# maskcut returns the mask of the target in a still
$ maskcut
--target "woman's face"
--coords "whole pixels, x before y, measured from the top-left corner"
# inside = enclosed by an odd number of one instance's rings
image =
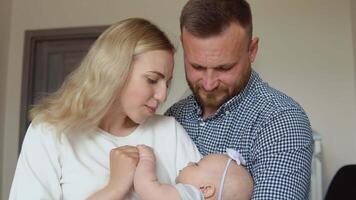
[[[153,50],[140,54],[135,57],[132,68],[126,83],[119,96],[119,102],[121,109],[121,113],[126,116],[135,123],[140,124],[144,122],[148,117],[154,114],[159,104],[166,100],[169,83],[172,77],[174,61],[172,52],[164,50]]]

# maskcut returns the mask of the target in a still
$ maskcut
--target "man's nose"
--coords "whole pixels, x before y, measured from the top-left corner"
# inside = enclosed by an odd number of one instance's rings
[[[218,82],[217,78],[213,72],[212,71],[208,71],[207,74],[206,72],[203,78],[203,86],[204,90],[210,92],[208,91],[212,91],[218,87]]]

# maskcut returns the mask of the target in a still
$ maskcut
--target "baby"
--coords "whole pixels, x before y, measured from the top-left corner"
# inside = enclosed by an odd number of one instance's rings
[[[204,157],[197,163],[190,163],[180,171],[176,181],[177,185],[162,184],[158,182],[155,170],[155,157],[151,148],[144,145],[138,145],[140,159],[136,171],[134,179],[134,187],[141,200],[205,200],[247,200],[251,199],[253,188],[253,182],[252,178],[246,169],[241,165],[245,162],[241,156],[236,151],[229,149],[227,150],[227,154],[211,154]]]

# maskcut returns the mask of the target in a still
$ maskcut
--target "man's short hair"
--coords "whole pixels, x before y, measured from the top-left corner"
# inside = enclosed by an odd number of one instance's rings
[[[182,10],[180,20],[180,27],[182,32],[184,27],[188,32],[198,37],[208,37],[212,36],[217,35],[224,31],[232,22],[237,23],[245,29],[249,37],[252,38],[252,16],[250,7],[248,3],[244,0],[189,0],[186,4]]]

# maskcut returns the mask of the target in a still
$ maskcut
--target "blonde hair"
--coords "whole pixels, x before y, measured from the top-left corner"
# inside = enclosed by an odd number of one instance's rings
[[[135,18],[131,18],[115,23],[103,32],[94,43],[87,54],[82,61],[78,68],[68,76],[59,90],[43,99],[31,109],[30,114],[33,123],[45,122],[53,125],[58,133],[74,129],[89,130],[97,127],[102,119],[108,111],[117,97],[118,92],[124,85],[130,71],[133,59],[139,54],[153,50],[165,50],[174,52],[175,48],[164,33],[156,26],[145,19]]]

